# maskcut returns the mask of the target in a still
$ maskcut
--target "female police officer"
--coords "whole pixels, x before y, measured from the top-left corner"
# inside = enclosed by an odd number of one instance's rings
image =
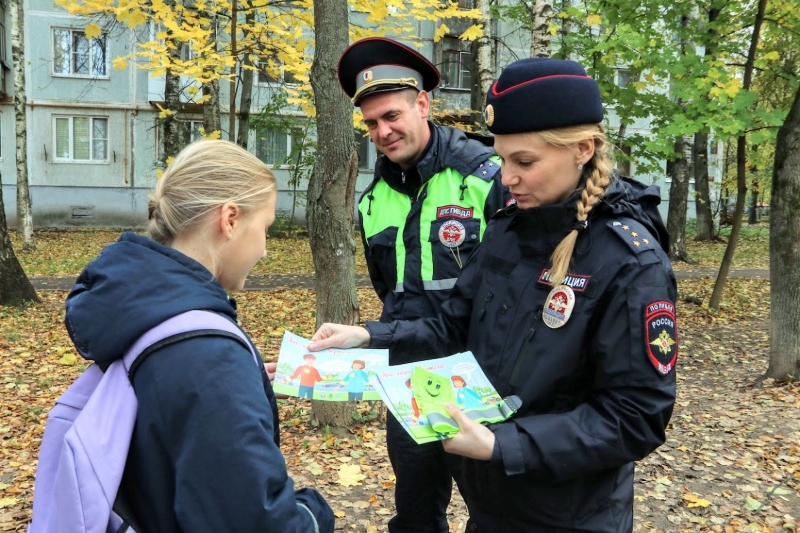
[[[613,174],[608,143],[602,130],[603,110],[598,87],[577,62],[539,58],[520,60],[508,66],[490,89],[485,114],[498,153],[503,159],[503,179],[517,202],[492,218],[482,244],[470,258],[438,318],[382,323],[368,322],[364,328],[324,324],[316,334],[314,348],[358,346],[414,348],[422,360],[470,349],[501,395],[519,399],[518,413],[506,422],[487,427],[472,422],[455,407],[450,410],[462,430],[443,445],[448,452],[463,456],[463,494],[470,511],[469,531],[487,533],[592,531],[596,533],[632,531],[633,465],[663,443],[674,403],[677,336],[675,321],[676,282],[666,254],[667,235],[657,210],[659,190]]]

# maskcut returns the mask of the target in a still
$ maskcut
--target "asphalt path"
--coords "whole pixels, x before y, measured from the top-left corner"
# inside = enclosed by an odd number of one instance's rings
[[[281,275],[253,276],[248,279],[243,290],[256,291],[262,291],[292,289],[315,289],[315,277],[310,274],[298,274],[296,275]],[[36,290],[54,290],[59,291],[70,290],[75,282],[75,277],[31,277],[30,280]],[[675,274],[677,279],[713,278],[717,276],[717,269],[699,268],[698,269],[676,270]],[[770,275],[769,270],[763,269],[736,269],[729,272],[729,277],[752,278],[758,278],[769,279]],[[356,274],[356,285],[360,288],[367,288],[371,287],[368,276],[364,274]]]

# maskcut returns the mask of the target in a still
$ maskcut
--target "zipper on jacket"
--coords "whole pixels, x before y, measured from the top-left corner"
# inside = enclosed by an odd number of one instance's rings
[[[402,184],[405,184],[406,180],[406,176],[405,172],[401,172],[401,180]]]

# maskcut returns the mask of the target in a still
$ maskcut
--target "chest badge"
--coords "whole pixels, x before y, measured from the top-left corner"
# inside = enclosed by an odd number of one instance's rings
[[[572,289],[568,286],[563,284],[554,287],[548,295],[546,304],[542,314],[542,319],[547,326],[554,329],[562,327],[569,319],[573,310],[575,302],[575,295]]]
[[[466,230],[463,224],[454,220],[449,220],[442,224],[438,233],[440,242],[448,248],[454,248],[459,246],[464,242],[466,235]]]

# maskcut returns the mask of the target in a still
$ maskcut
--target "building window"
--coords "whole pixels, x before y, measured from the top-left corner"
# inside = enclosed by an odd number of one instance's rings
[[[616,77],[615,82],[618,86],[622,88],[626,88],[632,79],[630,71],[626,68],[620,68],[616,70]]]
[[[274,55],[271,60],[261,60],[257,62],[257,83],[260,85],[268,85],[284,83],[287,84],[299,84],[300,82],[293,72],[285,70],[284,64]]]
[[[471,43],[468,41],[464,41],[456,37],[448,36],[443,38],[442,45],[442,66],[441,71],[443,88],[458,88],[469,89],[472,83],[470,66],[472,62],[471,53]]]
[[[191,143],[202,138],[202,134],[203,122],[192,120],[177,121],[179,141],[178,142],[179,150]],[[158,123],[157,128],[156,137],[155,135],[157,161],[164,162],[163,136],[164,132],[163,127],[163,123]]]
[[[98,76],[103,77],[108,76],[107,47],[107,35],[103,34],[96,38],[88,39],[82,31],[63,29],[53,29],[53,75],[80,76]]]
[[[108,117],[69,116],[69,117],[54,117],[55,142],[54,159],[58,161],[108,161]]]
[[[473,9],[474,7],[474,0],[458,0],[458,5],[459,9],[465,9],[463,10]]]
[[[267,165],[276,166],[292,165],[295,164],[299,155],[299,151],[302,147],[302,137],[303,133],[300,128],[293,128],[290,135],[285,131],[273,128],[258,128],[256,132],[255,149],[257,157]]]

